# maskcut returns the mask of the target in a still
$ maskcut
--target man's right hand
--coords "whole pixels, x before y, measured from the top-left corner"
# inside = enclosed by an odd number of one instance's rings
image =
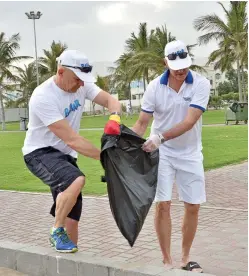
[[[109,117],[109,121],[106,124],[104,129],[104,133],[108,135],[120,135],[120,116],[118,115],[112,115]]]

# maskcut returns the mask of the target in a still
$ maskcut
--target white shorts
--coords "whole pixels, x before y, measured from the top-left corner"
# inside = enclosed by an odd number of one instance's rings
[[[156,195],[155,200],[156,202],[165,201],[170,201],[172,197],[173,184],[176,182],[179,196],[179,200],[192,204],[200,204],[206,202],[205,181],[203,162],[201,159],[197,160],[189,160],[173,157],[165,156],[162,158],[160,157],[158,172],[158,178]]]

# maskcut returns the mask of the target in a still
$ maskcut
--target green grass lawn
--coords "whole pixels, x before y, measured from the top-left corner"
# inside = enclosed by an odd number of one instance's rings
[[[208,124],[206,125],[213,124],[225,124],[225,111],[224,109],[222,110],[212,110],[206,111],[203,115],[203,124]]]
[[[213,110],[209,111],[206,111],[203,115],[203,124],[220,124],[225,123],[225,111],[223,110]],[[81,128],[102,128],[108,120],[108,116],[97,116],[93,117],[87,116],[89,117],[84,117],[81,121]],[[125,125],[129,126],[133,126],[136,121],[138,118],[138,114],[135,114],[132,118],[128,118],[126,119],[124,115],[121,122],[125,124]]]
[[[211,111],[206,111],[203,115],[203,124],[224,124],[225,122],[225,111],[223,110],[209,110]],[[82,118],[81,123],[81,128],[103,128],[108,119],[108,118],[107,114],[106,116],[87,116]],[[138,118],[138,114],[136,114],[131,118],[126,119],[125,116],[122,118],[122,122],[126,125],[129,126],[133,126],[136,121]],[[11,131],[20,129],[20,125],[19,122],[12,122],[6,124],[6,130]]]
[[[20,130],[20,123],[18,122],[10,122],[6,123],[6,130],[9,131],[16,131]],[[2,131],[2,126],[0,126],[0,131]]]
[[[224,126],[210,127],[203,127],[204,164],[205,170],[223,166],[228,164],[237,163],[247,159],[248,149],[248,126]],[[21,149],[25,135],[23,132],[13,133],[4,133],[3,131],[0,135],[0,172],[0,189],[27,191],[45,192],[49,191],[48,187],[30,173],[27,169],[23,161]],[[81,156],[79,158],[79,166],[86,175],[86,183],[84,191],[85,194],[97,195],[106,194],[106,184],[100,182],[100,178],[103,172],[100,162]],[[93,142],[96,146],[100,146],[100,138],[103,131],[95,130],[93,131],[81,131],[80,134]]]

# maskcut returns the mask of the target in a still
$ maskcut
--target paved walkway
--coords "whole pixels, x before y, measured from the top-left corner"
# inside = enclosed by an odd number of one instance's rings
[[[191,259],[200,262],[206,272],[220,276],[247,276],[247,261],[248,229],[247,218],[248,162],[240,164],[206,172],[208,203],[202,206],[200,213],[199,228],[192,250]],[[161,255],[153,225],[154,206],[150,211],[144,226],[134,247],[130,248],[116,226],[109,207],[108,199],[104,197],[100,198],[89,198],[84,198],[84,206],[80,228],[80,237],[79,246],[80,250],[89,254],[108,257],[119,261],[148,263],[161,265]],[[30,243],[48,247],[48,233],[53,221],[52,217],[48,215],[49,209],[52,202],[50,194],[34,194],[0,191],[0,239],[24,243]],[[181,219],[183,215],[183,206],[176,199],[176,190],[174,196],[172,211],[173,230],[172,235],[172,253],[176,268],[179,264],[181,241]]]

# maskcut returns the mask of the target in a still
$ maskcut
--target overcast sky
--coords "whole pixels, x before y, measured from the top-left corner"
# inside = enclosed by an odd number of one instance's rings
[[[175,36],[188,44],[195,44],[200,33],[193,29],[193,20],[202,15],[215,13],[224,19],[224,14],[217,2],[199,1],[172,2],[168,1],[155,0],[140,1],[120,2],[117,1],[113,2],[82,1],[76,2],[55,2],[51,1],[47,2],[19,2],[12,1],[4,2],[0,2],[0,31],[6,32],[7,37],[19,32],[21,36],[21,48],[18,54],[34,56],[34,45],[33,22],[27,19],[25,12],[33,11],[42,11],[42,16],[36,23],[38,55],[42,56],[42,49],[47,49],[53,40],[66,43],[70,49],[77,49],[83,51],[89,58],[91,62],[102,61],[114,61],[123,53],[125,40],[129,38],[131,31],[137,33],[140,22],[147,22],[149,30],[158,26],[166,24],[169,31]],[[194,54],[198,57],[207,57],[217,46],[215,42],[206,46],[197,46]],[[230,4],[226,1],[225,5],[226,7]]]

